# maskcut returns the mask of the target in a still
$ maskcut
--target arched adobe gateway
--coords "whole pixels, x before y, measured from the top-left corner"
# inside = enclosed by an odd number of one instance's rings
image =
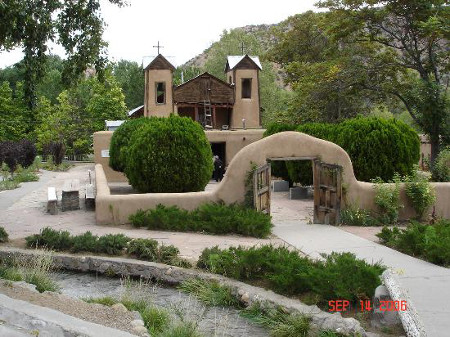
[[[314,202],[314,223],[330,223],[339,222],[339,209],[341,201],[341,190],[343,184],[350,199],[349,191],[358,190],[359,183],[355,178],[351,161],[347,153],[339,145],[297,132],[281,132],[273,135],[251,144],[242,149],[233,159],[228,168],[226,176],[216,191],[217,198],[227,203],[243,202],[246,188],[245,183],[246,177],[253,163],[263,168],[258,170],[261,175],[253,187],[262,193],[255,192],[255,199],[259,197],[268,199],[266,195],[270,193],[270,173],[262,172],[267,161],[280,160],[313,160],[314,166],[314,185],[315,189]],[[257,200],[257,204],[262,201]]]
[[[362,182],[356,180],[349,155],[339,145],[297,132],[281,132],[248,145],[238,152],[230,163],[225,176],[221,183],[212,191],[181,193],[156,193],[121,195],[111,195],[105,173],[101,164],[96,164],[96,186],[97,190],[96,203],[96,219],[98,224],[120,224],[127,223],[130,215],[141,209],[153,209],[159,204],[170,206],[175,205],[184,209],[191,210],[206,202],[216,202],[221,200],[228,204],[244,201],[246,189],[245,184],[247,174],[251,169],[253,163],[259,166],[265,165],[268,160],[292,158],[315,159],[315,208],[321,207],[322,197],[317,198],[317,190],[327,186],[321,186],[317,179],[317,167],[339,167],[342,190],[342,200],[344,204],[368,210],[376,210],[375,200],[375,190],[372,183]],[[450,209],[448,205],[450,201],[450,183],[431,183],[436,191],[435,213],[437,217],[450,218]],[[401,186],[400,199],[405,206],[400,212],[400,219],[407,219],[417,215],[408,203],[403,186]],[[327,213],[326,204],[323,214],[319,214],[315,217],[316,223],[326,223],[329,219],[325,217]],[[329,221],[331,223],[338,220],[334,218]],[[341,191],[331,192],[329,193],[337,193]]]

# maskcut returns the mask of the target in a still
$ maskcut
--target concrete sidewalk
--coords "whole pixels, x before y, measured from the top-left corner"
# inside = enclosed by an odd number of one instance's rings
[[[450,273],[450,269],[437,266],[427,262],[414,258],[373,242],[344,231],[334,226],[307,224],[299,221],[275,221],[273,233],[286,242],[294,246],[306,254],[314,258],[320,257],[320,253],[343,252],[352,252],[358,257],[370,262],[379,262],[393,269],[397,274],[400,282],[409,295],[412,303],[415,307],[429,337],[450,336],[450,330]]]

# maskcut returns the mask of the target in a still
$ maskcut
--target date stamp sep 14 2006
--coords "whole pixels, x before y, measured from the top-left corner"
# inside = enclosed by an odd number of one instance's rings
[[[369,312],[373,311],[374,307],[370,300],[360,300],[358,304],[353,306],[349,300],[338,299],[340,300],[331,300],[328,302],[329,308],[328,312],[345,312],[350,311]],[[383,312],[388,311],[406,311],[408,307],[407,306],[407,301],[380,300],[378,310]]]

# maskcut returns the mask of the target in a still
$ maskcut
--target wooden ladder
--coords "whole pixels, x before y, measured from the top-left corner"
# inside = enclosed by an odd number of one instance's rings
[[[207,129],[212,129],[213,127],[212,114],[212,109],[211,105],[210,96],[211,91],[210,84],[211,80],[207,79],[205,82],[205,98],[203,103],[204,107],[204,127]]]

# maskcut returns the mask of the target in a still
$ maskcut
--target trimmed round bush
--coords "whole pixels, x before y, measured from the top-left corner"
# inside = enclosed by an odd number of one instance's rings
[[[201,126],[189,118],[172,115],[168,118],[160,117],[153,118],[133,132],[125,154],[126,160],[124,172],[132,186],[141,193],[169,193],[203,191],[206,185],[212,176],[213,166],[211,147]]]
[[[131,137],[135,131],[144,125],[151,123],[151,121],[154,117],[146,118],[148,117],[142,117],[140,118],[132,119],[124,122],[113,134],[110,145],[109,160],[109,165],[114,171],[124,172],[126,161],[126,153],[129,141],[130,141]]]
[[[395,173],[406,175],[412,172],[414,166],[420,159],[420,141],[416,132],[403,122],[393,119],[371,118],[357,117],[359,118],[350,119],[338,124],[316,123],[310,123],[299,125],[296,130],[318,138],[330,141],[340,146],[348,153],[351,158],[356,178],[361,181],[370,181],[378,176],[385,181],[391,180]],[[307,163],[287,163],[289,179],[294,182],[311,183],[311,169]],[[277,132],[285,131],[272,126],[270,130]]]

